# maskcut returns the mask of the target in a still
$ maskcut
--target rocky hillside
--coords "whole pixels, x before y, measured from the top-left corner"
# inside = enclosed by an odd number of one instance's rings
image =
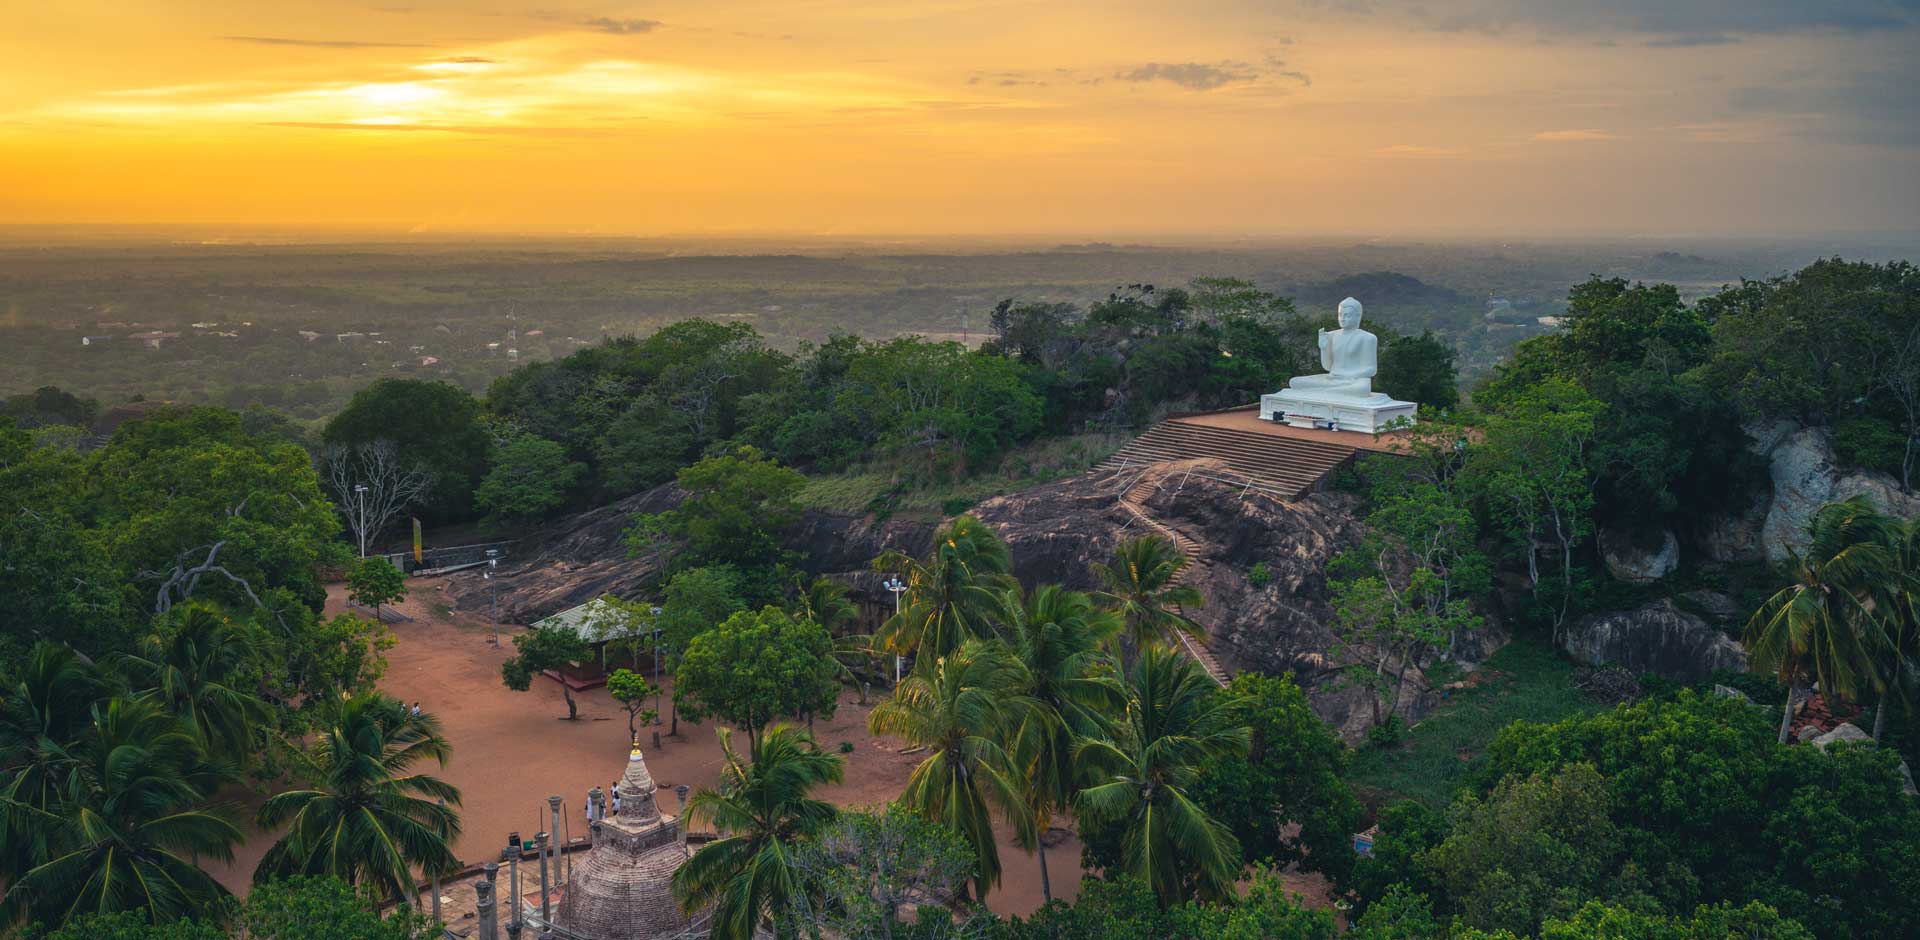
[[[1139,504],[1142,509],[1198,545],[1198,564],[1192,581],[1210,601],[1195,617],[1209,628],[1211,651],[1231,671],[1292,672],[1310,691],[1317,711],[1350,739],[1357,739],[1372,721],[1367,695],[1336,682],[1344,663],[1331,633],[1325,562],[1359,537],[1351,496],[1322,494],[1286,502],[1213,480],[1170,472]],[[674,504],[680,492],[668,485],[558,522],[525,539],[498,573],[502,619],[525,624],[607,592],[636,596],[658,572],[660,559],[628,559],[620,536],[634,512],[657,512]],[[1103,471],[1014,493],[981,503],[973,512],[1008,541],[1019,580],[1029,585],[1053,581],[1083,590],[1096,587],[1088,565],[1109,558],[1118,540],[1145,530],[1141,521],[1122,503],[1121,493],[1139,478],[1117,471]],[[809,512],[788,539],[811,572],[838,575],[871,601],[890,602],[870,568],[871,559],[889,547],[920,555],[928,549],[935,526],[924,521],[879,521],[848,514]],[[448,591],[462,609],[484,609],[489,588],[477,574],[457,577]],[[1405,705],[1417,714],[1424,685],[1417,676],[1409,682]],[[1471,662],[1495,644],[1483,637],[1458,651]],[[1272,579],[1256,587],[1248,573],[1264,561]]]

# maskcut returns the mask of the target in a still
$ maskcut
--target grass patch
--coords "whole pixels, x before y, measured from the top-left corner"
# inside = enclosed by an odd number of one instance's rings
[[[1436,807],[1445,807],[1460,784],[1484,761],[1484,750],[1500,729],[1517,720],[1548,722],[1604,709],[1570,685],[1574,665],[1538,639],[1514,639],[1483,663],[1476,675],[1486,676],[1473,686],[1455,691],[1436,711],[1411,728],[1402,744],[1363,747],[1354,754],[1347,777],[1363,800],[1377,804],[1412,797]]]

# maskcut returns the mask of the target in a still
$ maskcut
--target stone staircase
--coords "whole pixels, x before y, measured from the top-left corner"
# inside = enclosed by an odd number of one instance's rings
[[[1317,488],[1326,477],[1353,458],[1358,448],[1322,441],[1256,433],[1171,418],[1159,423],[1098,465],[1102,469],[1142,467],[1169,462],[1201,459],[1218,461],[1231,473],[1217,477],[1286,500],[1299,499]],[[1210,476],[1206,471],[1194,470],[1197,475]]]
[[[1158,521],[1144,504],[1175,468],[1160,466],[1149,466],[1141,472],[1121,496],[1120,503],[1142,526],[1173,543],[1187,560],[1175,583],[1184,583],[1207,567],[1201,558],[1198,544],[1172,527]],[[1226,670],[1201,641],[1183,632],[1175,633],[1185,653],[1200,664],[1218,685],[1225,686],[1230,678]],[[1189,472],[1199,472],[1198,468],[1188,467]],[[1197,623],[1201,617],[1194,616]]]

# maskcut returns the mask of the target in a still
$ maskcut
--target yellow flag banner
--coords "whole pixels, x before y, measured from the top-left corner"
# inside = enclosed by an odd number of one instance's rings
[[[416,566],[420,565],[423,560],[423,542],[422,527],[419,519],[413,518],[413,553]]]

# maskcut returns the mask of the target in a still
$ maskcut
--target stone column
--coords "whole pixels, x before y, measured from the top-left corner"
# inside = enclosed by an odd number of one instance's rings
[[[476,883],[476,912],[478,919],[478,940],[497,940],[498,932],[495,893],[495,881],[499,867],[497,863],[489,862],[484,865],[485,880]]]
[[[511,940],[518,940],[522,928],[521,915],[521,907],[522,901],[518,866],[522,849],[517,832],[511,836],[511,846],[502,853],[509,863],[511,896],[509,903],[507,930]]]
[[[540,875],[541,893],[540,904],[542,920],[546,923],[550,923],[551,912],[549,870],[547,849],[551,839],[551,833],[543,832],[536,835],[537,850],[540,860]]]

